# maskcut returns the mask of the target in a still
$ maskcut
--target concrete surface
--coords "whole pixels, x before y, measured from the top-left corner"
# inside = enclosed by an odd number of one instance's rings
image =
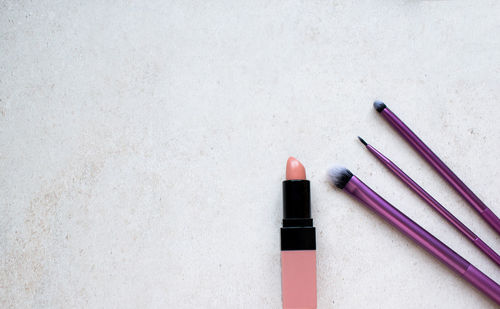
[[[345,165],[395,205],[499,282],[500,270],[383,168],[356,140],[358,134],[385,153],[495,249],[500,251],[500,238],[437,176],[371,108],[373,99],[384,99],[496,213],[500,213],[500,169],[497,162],[500,148],[500,1],[271,1],[0,1],[0,308],[280,308],[279,230],[281,218],[281,182],[287,157],[293,154],[305,164],[312,184],[313,212],[318,238],[318,308],[495,308],[492,302],[350,198],[327,184],[325,170],[334,162]]]

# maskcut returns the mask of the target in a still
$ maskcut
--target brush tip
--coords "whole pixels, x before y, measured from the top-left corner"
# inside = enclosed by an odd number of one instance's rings
[[[368,145],[366,141],[362,138],[359,136],[358,137],[359,141],[366,146]]]
[[[381,112],[387,107],[382,101],[380,101],[376,100],[378,101],[374,101],[373,105],[376,111],[380,113]]]
[[[353,176],[353,175],[347,168],[338,166],[334,166],[328,170],[328,174],[330,182],[338,188],[343,189],[347,184]]]

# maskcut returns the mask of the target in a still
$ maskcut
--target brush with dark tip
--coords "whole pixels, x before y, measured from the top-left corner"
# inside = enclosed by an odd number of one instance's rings
[[[329,175],[331,183],[337,187],[348,193],[396,228],[444,264],[457,273],[498,304],[500,306],[500,286],[495,282],[439,240],[393,206],[375,192],[347,169],[342,167],[337,167],[329,170]]]
[[[433,208],[446,220],[475,245],[480,250],[499,266],[500,266],[500,256],[476,235],[466,226],[435,199],[419,185],[394,163],[380,152],[374,147],[366,142],[365,140],[358,136],[358,139],[364,144],[368,151],[372,154],[386,167],[399,179],[413,191],[429,205]]]
[[[500,220],[451,170],[436,154],[434,154],[430,148],[422,142],[422,140],[381,101],[375,101],[373,105],[375,109],[417,152],[456,190],[460,196],[467,201],[492,228],[500,235]]]

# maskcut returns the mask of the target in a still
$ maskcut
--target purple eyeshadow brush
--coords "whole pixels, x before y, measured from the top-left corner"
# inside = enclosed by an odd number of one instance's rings
[[[412,179],[394,163],[371,145],[366,142],[360,137],[357,138],[364,144],[370,153],[372,154],[397,177],[428,204],[433,208],[444,218],[460,232],[465,236],[478,248],[499,266],[500,266],[500,256],[476,235],[466,226],[435,199]]]
[[[445,164],[437,155],[432,152],[430,148],[426,146],[410,128],[403,123],[383,102],[375,101],[373,106],[393,128],[423,157],[459,194],[464,199],[469,203],[490,226],[500,235],[500,219],[474,194]]]
[[[415,242],[424,249],[462,277],[498,304],[500,306],[500,286],[495,282],[439,240],[393,206],[385,200],[345,168],[334,168],[329,171],[330,181],[337,187],[348,193],[362,203]]]

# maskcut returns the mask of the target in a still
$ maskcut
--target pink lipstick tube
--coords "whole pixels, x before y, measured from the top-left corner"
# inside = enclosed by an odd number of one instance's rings
[[[287,180],[283,181],[283,226],[281,229],[281,256],[282,278],[282,300],[284,309],[313,309],[317,308],[316,276],[316,247],[315,230],[311,216],[310,187],[310,183],[305,178],[305,170],[299,162],[290,157],[287,167]],[[303,169],[302,177],[288,177],[294,174],[289,168]],[[295,166],[290,160],[295,160]],[[304,178],[304,179],[289,179],[291,178]]]

